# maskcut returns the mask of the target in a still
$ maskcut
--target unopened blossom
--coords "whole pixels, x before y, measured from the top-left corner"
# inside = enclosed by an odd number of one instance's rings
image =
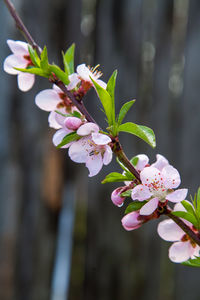
[[[95,68],[90,68],[85,65],[86,64],[80,64],[82,65],[78,65],[76,69],[76,73],[69,75],[70,84],[68,85],[68,89],[70,90],[74,89],[81,81],[86,90],[88,90],[92,85],[93,87],[93,83],[91,79],[91,78],[101,86],[105,89],[106,89],[106,83],[99,79],[102,75],[102,73]]]
[[[121,223],[122,221],[122,226],[123,226],[125,230],[129,231],[139,228],[143,224],[144,220],[143,219],[143,215],[141,218],[139,211],[134,211],[132,212],[127,214],[122,218]]]
[[[62,124],[60,124],[60,119],[64,119],[62,117],[59,113],[55,112],[58,111],[63,114],[68,114],[78,110],[72,103],[72,102],[64,93],[61,89],[54,84],[52,89],[47,89],[40,92],[36,95],[35,102],[38,107],[43,110],[50,112],[48,120],[49,122],[49,126],[56,129],[62,128]]]
[[[124,187],[119,187],[113,191],[111,195],[111,199],[114,205],[119,206],[117,207],[121,207],[123,205],[125,198],[126,197],[121,196],[121,194],[123,191]]]
[[[170,260],[176,263],[180,263],[186,261],[191,258],[195,258],[195,256],[199,256],[200,247],[172,220],[170,218],[169,220],[165,220],[159,223],[157,230],[160,237],[166,241],[175,242],[170,246],[169,251],[169,256]],[[177,203],[174,208],[175,211],[185,211],[185,210],[181,203]],[[187,220],[182,219],[190,228],[192,230],[196,233],[197,233],[197,231],[190,222],[186,221]]]
[[[165,158],[161,156],[157,158],[157,162],[153,164],[153,166],[146,167],[142,170],[140,174],[141,184],[133,188],[131,196],[133,200],[137,200],[141,201],[148,200],[148,201],[140,210],[140,215],[150,215],[155,211],[159,204],[159,202],[163,203],[167,201],[167,200],[175,203],[184,200],[187,194],[188,190],[186,189],[179,189],[175,191],[173,190],[180,185],[181,181],[179,173],[173,166],[169,165],[167,160],[163,159]]]
[[[112,158],[112,151],[109,145],[108,145],[111,141],[110,137],[104,134],[99,133],[99,127],[95,123],[89,122],[80,126],[78,130],[77,129],[77,134],[81,137],[78,141],[74,142],[69,148],[69,155],[71,159],[75,162],[80,163],[85,163],[89,171],[89,177],[96,175],[101,169],[103,165],[107,165],[111,162]]]
[[[18,86],[21,91],[27,91],[31,89],[33,85],[35,80],[35,76],[34,74],[26,73],[16,70],[15,68],[23,68],[23,69],[33,65],[29,54],[28,48],[28,44],[24,42],[20,41],[7,40],[7,43],[9,47],[13,54],[10,55],[5,59],[3,67],[4,67],[4,71],[8,73],[13,75],[17,75]]]

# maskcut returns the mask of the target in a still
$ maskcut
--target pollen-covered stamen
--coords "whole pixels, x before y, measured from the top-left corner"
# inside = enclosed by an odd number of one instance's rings
[[[100,78],[100,77],[104,74],[100,71],[96,69],[101,65],[99,64],[94,67],[92,67],[88,66],[88,68],[92,74],[93,74],[96,79]]]
[[[157,173],[154,178],[150,181],[147,178],[146,181],[145,186],[149,188],[150,192],[154,195],[152,196],[158,197],[160,201],[165,200],[165,198],[167,194],[166,189],[163,182],[163,177],[162,179],[161,173]]]

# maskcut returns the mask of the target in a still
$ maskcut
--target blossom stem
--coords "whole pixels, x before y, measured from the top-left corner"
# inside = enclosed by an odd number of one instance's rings
[[[172,213],[172,212],[168,207],[165,212],[163,213],[171,219],[186,233],[196,244],[200,246],[200,239],[199,234],[195,234],[193,230],[188,227],[181,219],[173,214]]]

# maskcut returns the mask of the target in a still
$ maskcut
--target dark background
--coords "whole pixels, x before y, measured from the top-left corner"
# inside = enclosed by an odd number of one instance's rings
[[[51,141],[54,130],[48,128],[47,113],[39,110],[34,103],[34,97],[40,91],[51,86],[45,79],[37,79],[35,86],[30,92],[24,93],[17,89],[16,77],[4,73],[1,67],[0,94],[0,147],[1,175],[0,190],[1,198],[0,213],[0,300],[35,300],[98,300],[147,299],[152,300],[199,299],[199,269],[195,269],[173,264],[168,259],[167,253],[170,243],[161,241],[156,233],[157,221],[152,222],[133,232],[125,232],[120,223],[124,209],[115,208],[110,199],[110,194],[117,184],[101,185],[100,182],[109,171],[120,170],[114,159],[111,165],[105,167],[98,176],[88,179],[86,167],[70,162],[66,151],[55,149]],[[116,67],[119,72],[116,91],[117,111],[126,100],[137,99],[126,120],[154,128],[157,139],[157,148],[153,150],[143,142],[134,137],[122,134],[121,138],[127,155],[131,157],[139,153],[148,154],[153,162],[157,152],[165,155],[180,172],[182,179],[182,187],[189,187],[189,193],[194,194],[199,185],[200,107],[199,95],[200,91],[200,2],[196,0],[72,0],[48,0],[44,1],[16,0],[14,4],[34,38],[41,47],[48,45],[50,61],[61,63],[61,51],[70,46],[72,42],[76,42],[76,65],[83,62],[93,66],[99,63],[104,74],[102,79],[106,81]],[[0,52],[1,66],[6,56],[10,54],[5,39],[22,40],[22,36],[15,28],[14,23],[2,1],[0,1]],[[88,109],[103,127],[105,125],[99,102],[94,92],[90,92],[85,103]]]

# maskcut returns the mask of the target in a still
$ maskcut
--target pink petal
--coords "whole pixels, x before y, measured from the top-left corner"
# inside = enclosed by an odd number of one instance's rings
[[[16,75],[20,73],[20,71],[13,69],[16,68],[26,68],[27,64],[27,62],[24,58],[11,54],[13,55],[9,55],[4,61],[4,63],[3,67],[5,72],[12,75]]]
[[[56,117],[57,113],[53,111],[51,112],[50,113],[48,118],[49,126],[50,127],[55,129],[59,129],[63,127],[57,122]]]
[[[137,200],[141,201],[149,199],[152,195],[152,194],[149,189],[145,186],[141,184],[133,188],[132,192],[131,197],[133,200]]]
[[[144,154],[139,154],[141,155],[137,155],[138,161],[136,167],[136,168],[138,171],[142,171],[147,164],[148,164],[149,160],[148,156]]]
[[[112,159],[112,155],[113,153],[110,147],[111,146],[105,145],[105,151],[103,157],[103,163],[104,165],[108,165],[111,161]]]
[[[40,92],[36,95],[35,102],[38,107],[43,110],[48,111],[52,111],[57,109],[57,105],[61,102],[61,98],[60,100],[58,93],[55,90],[51,89],[47,89]]]
[[[92,133],[92,138],[95,144],[100,145],[105,145],[111,142],[112,141],[110,137],[104,134],[98,133],[99,132],[96,132]]]
[[[179,172],[173,167],[170,165],[168,165],[164,167],[161,172],[162,172],[164,184],[166,188],[176,188],[180,185],[181,181]]]
[[[128,231],[136,229],[140,227],[141,226],[141,222],[142,221],[138,220],[139,214],[137,211],[133,211],[135,212],[132,212],[124,216],[121,221],[122,222],[122,226]]]
[[[65,128],[66,130],[69,130],[64,124],[66,117],[62,115],[63,113],[64,115],[67,114],[66,109],[63,107],[62,108],[56,109],[56,111],[59,111],[60,113],[55,112],[55,119],[56,121],[62,127]],[[62,113],[61,115],[60,113]]]
[[[153,186],[155,182],[159,182],[157,183],[162,184],[162,179],[161,172],[157,169],[153,167],[146,167],[141,171],[140,176],[141,180],[143,184],[148,184],[146,185],[152,184],[152,186]]]
[[[74,73],[70,75],[69,74],[68,78],[70,81],[70,82],[67,87],[68,90],[70,90],[74,89],[81,80],[80,79],[76,73]]]
[[[153,213],[157,207],[158,205],[159,200],[158,198],[154,198],[150,200],[140,209],[140,215],[149,215]]]
[[[184,232],[174,221],[170,220],[164,220],[158,224],[158,228],[157,229],[159,236],[163,239],[167,241],[171,241],[172,242],[181,240],[185,233]]]
[[[66,117],[64,121],[64,125],[69,129],[73,130],[77,130],[79,128],[82,123],[81,119],[76,117]]]
[[[60,144],[65,136],[70,133],[63,129],[61,129],[57,131],[53,136],[53,144],[56,146]],[[67,144],[62,147],[63,148],[67,148],[72,144],[70,143]]]
[[[99,173],[99,172],[101,169],[103,165],[103,162],[102,157],[100,152],[99,154],[97,154],[89,156],[88,157],[86,161],[86,166],[89,170],[89,175],[87,176],[91,177],[94,176]]]
[[[195,256],[199,257],[200,248],[197,244],[196,247],[194,249],[194,254],[193,252],[192,258],[195,258]]]
[[[25,92],[31,89],[35,81],[35,76],[34,74],[24,73],[20,72],[22,73],[18,74],[17,78],[18,82],[18,86],[20,90]]]
[[[177,242],[173,243],[169,249],[169,256],[170,260],[176,263],[180,263],[186,261],[193,255],[194,251],[194,250],[189,240],[185,242]]]
[[[25,55],[29,55],[28,48],[28,44],[24,42],[20,41],[7,40],[7,43],[11,51],[16,55],[22,56]]]
[[[187,195],[188,191],[188,189],[179,189],[167,195],[166,198],[168,200],[175,203],[178,202],[179,202],[185,199]]]
[[[68,153],[72,161],[79,163],[85,163],[89,154],[87,148],[88,146],[85,141],[85,145],[83,139],[79,139],[81,140],[75,142],[70,146],[69,151]]]
[[[111,197],[111,199],[114,205],[119,206],[117,207],[121,207],[123,205],[125,198],[126,197],[122,197],[120,196],[122,189],[122,187],[120,187],[116,189],[112,192]]]
[[[97,124],[91,122],[87,122],[89,123],[86,123],[79,127],[78,131],[77,129],[77,134],[81,136],[85,136],[89,135],[93,132],[98,132],[99,130],[99,128]]]
[[[159,154],[157,154],[156,157],[157,161],[156,159],[156,162],[151,165],[151,166],[156,168],[160,170],[161,171],[165,166],[169,165],[169,163],[167,159],[163,156]]]

